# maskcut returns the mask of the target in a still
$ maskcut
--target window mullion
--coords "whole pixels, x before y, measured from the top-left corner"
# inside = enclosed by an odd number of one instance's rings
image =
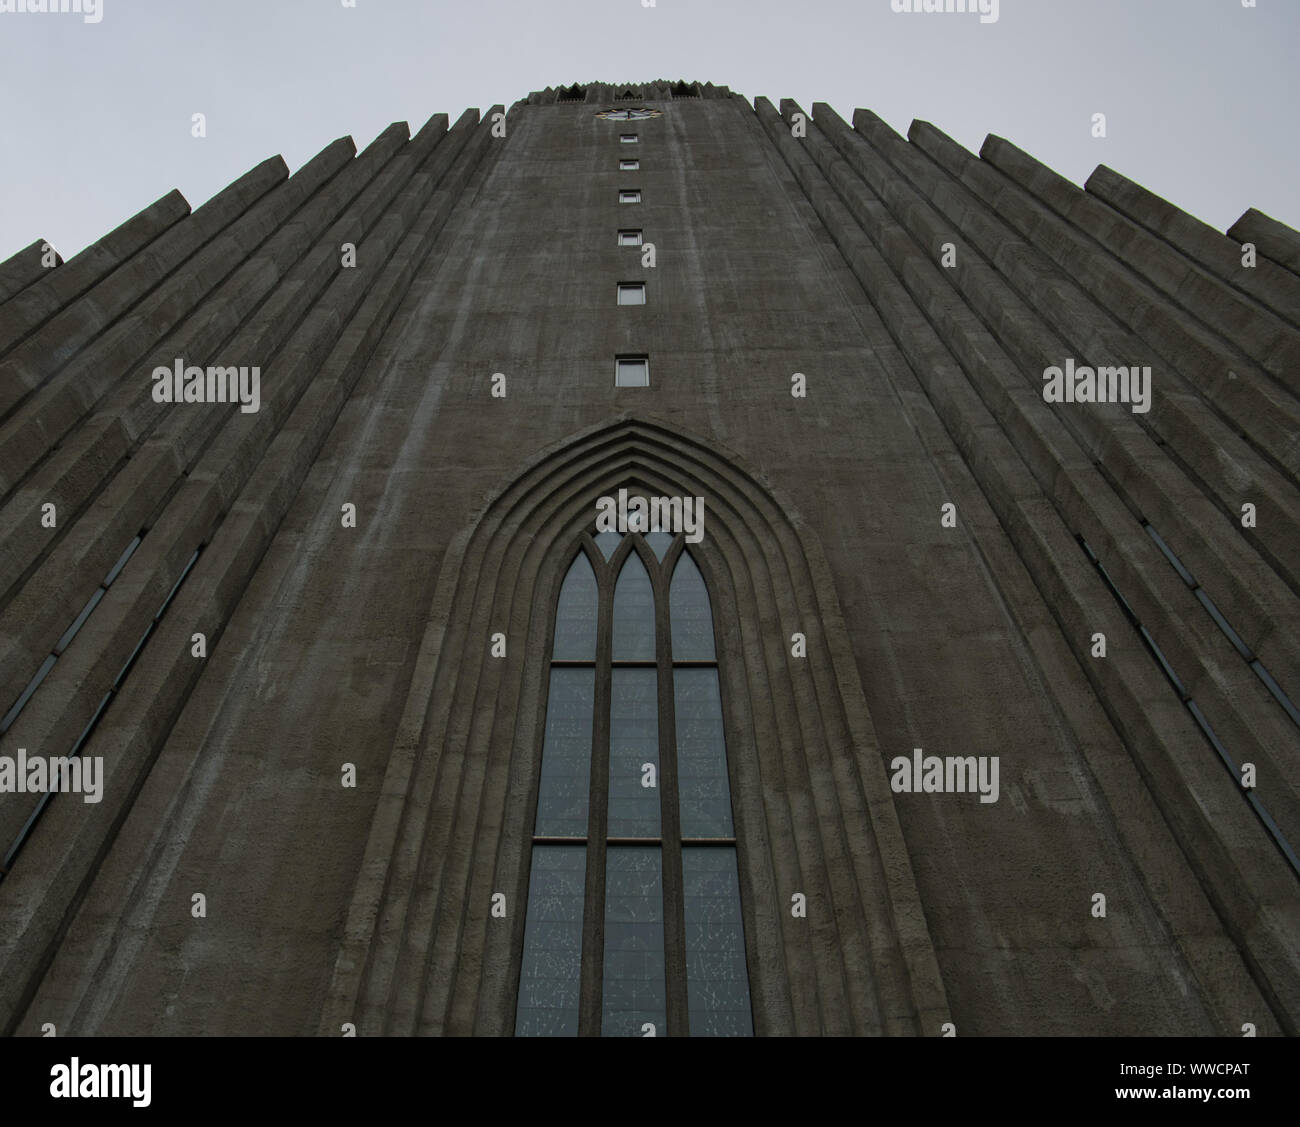
[[[608,806],[613,598],[616,574],[606,565],[598,573],[598,616],[589,803],[588,844],[579,1020],[579,1036],[601,1036],[602,1007]]]
[[[663,836],[662,881],[664,904],[665,994],[669,1036],[684,1037],[689,1035],[688,1018],[684,905],[684,881],[682,867],[673,669],[670,627],[669,572],[664,566],[657,566],[651,571],[655,602],[655,625],[659,722],[661,831]]]

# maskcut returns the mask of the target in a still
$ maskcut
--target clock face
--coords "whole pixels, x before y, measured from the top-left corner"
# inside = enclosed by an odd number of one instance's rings
[[[598,113],[596,117],[607,120],[636,120],[652,118],[662,116],[662,111],[655,109],[642,107],[638,108],[605,110]]]

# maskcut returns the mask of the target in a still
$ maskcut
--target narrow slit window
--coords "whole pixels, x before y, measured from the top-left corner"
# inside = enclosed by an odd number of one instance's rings
[[[640,166],[639,160],[635,159],[624,159],[619,161],[619,169],[622,171],[634,171],[639,170]]]
[[[625,144],[634,144],[639,143],[639,138],[637,134],[631,133],[625,133],[620,135],[620,143]]]
[[[640,204],[642,199],[640,190],[632,189],[619,189],[619,202],[622,204]]]

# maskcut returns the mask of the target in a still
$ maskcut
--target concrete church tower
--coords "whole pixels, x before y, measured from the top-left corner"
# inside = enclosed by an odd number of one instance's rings
[[[721,86],[663,82],[550,88],[512,106],[389,128],[360,154],[343,138],[293,174],[272,158],[194,212],[174,191],[65,264],[39,241],[0,269],[0,1024],[15,1034],[381,1034],[1222,1035],[1296,1033],[1300,1015],[1300,235],[1253,211],[1221,235],[1103,166],[1081,190],[995,136],[975,156],[919,121],[904,139],[869,112],[746,101]],[[617,521],[654,499],[660,528]],[[614,529],[597,526],[602,497],[616,508]]]

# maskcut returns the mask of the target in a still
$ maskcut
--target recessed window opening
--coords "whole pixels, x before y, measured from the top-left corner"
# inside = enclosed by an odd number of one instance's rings
[[[1294,723],[1300,727],[1300,710],[1272,676],[1253,651],[1230,624],[1212,599],[1151,524],[1144,520],[1143,526],[1153,541],[1222,632]]]
[[[1151,634],[1143,625],[1085,538],[1077,534],[1076,539],[1150,652],[1205,738],[1235,782],[1240,785],[1241,773],[1237,762],[1221,740],[1201,708],[1188,692],[1186,687]],[[1285,859],[1295,872],[1300,876],[1300,858],[1254,789],[1242,790],[1243,795]],[[1152,528],[1148,530],[1173,564],[1176,558],[1165,547]],[[1175,567],[1187,578],[1191,576],[1178,562]]]
[[[640,387],[649,386],[648,355],[639,356],[623,356],[616,358],[615,385],[622,387]]]
[[[139,546],[146,530],[141,530],[122,553],[94,593],[56,643],[53,650],[45,659],[35,675],[6,714],[0,720],[0,735],[8,730],[85,623]]]
[[[515,1025],[516,1036],[571,1036],[581,1033],[641,1037],[677,1031],[696,1036],[750,1036],[753,1031],[736,834],[732,813],[720,676],[709,593],[703,576],[678,534],[659,531],[624,535],[608,530],[583,540],[561,586],[556,612]]]
[[[646,283],[632,282],[630,283],[618,283],[617,288],[617,305],[646,305]]]
[[[125,680],[174,599],[181,586],[189,576],[203,550],[201,545],[193,554],[153,619],[146,628],[132,653],[116,677],[88,723],[67,755],[71,759],[79,756],[112,702],[121,691]],[[47,790],[42,797],[0,860],[0,880],[4,879],[10,871],[36,825],[58,793],[54,790]],[[101,592],[105,591],[118,576],[146,533],[142,530],[124,552],[101,585]],[[59,644],[67,644],[75,632],[71,627]],[[88,603],[88,610],[83,612],[86,618],[94,606]],[[52,668],[54,655],[47,660]],[[92,604],[97,603],[99,599],[92,597]],[[84,623],[84,618],[79,616],[79,622]]]

